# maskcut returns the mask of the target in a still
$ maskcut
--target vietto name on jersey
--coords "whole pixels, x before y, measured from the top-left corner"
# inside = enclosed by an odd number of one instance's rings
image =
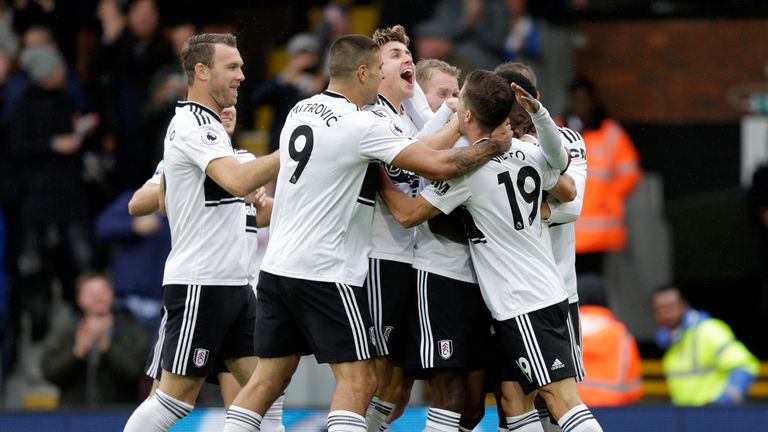
[[[360,109],[343,95],[327,90],[320,94],[299,102],[288,115],[280,137],[280,171],[278,175],[270,229],[270,238],[261,269],[276,275],[309,280],[341,283],[362,286],[368,267],[368,258],[371,248],[371,235],[377,168],[369,169],[369,162],[376,160],[391,163],[398,153],[415,141],[390,120]]]
[[[501,321],[560,302],[567,297],[561,277],[554,262],[549,237],[543,235],[539,209],[543,190],[554,187],[560,173],[548,165],[541,149],[535,144],[514,139],[511,151],[498,155],[472,173],[443,182],[433,183],[422,192],[423,198],[447,215],[460,205],[464,205],[472,216],[468,227],[472,260],[485,302],[495,319]]]
[[[172,248],[166,262],[163,284],[202,285],[243,285],[247,284],[246,238],[243,234],[246,218],[244,200],[240,197],[234,197],[206,175],[207,166],[213,159],[235,155],[232,145],[218,115],[211,109],[195,102],[178,102],[176,112],[169,125],[164,145],[165,204],[171,230]]]

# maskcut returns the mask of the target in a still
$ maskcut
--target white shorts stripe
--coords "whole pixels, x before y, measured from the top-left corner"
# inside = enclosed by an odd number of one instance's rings
[[[361,315],[356,303],[353,291],[349,286],[340,283],[336,283],[343,304],[346,312],[352,333],[356,352],[358,359],[370,358],[365,329]]]
[[[584,372],[582,362],[581,355],[579,351],[579,346],[575,338],[575,331],[573,327],[572,315],[568,312],[567,326],[568,332],[571,345],[571,351],[573,363],[575,367],[577,381],[582,381],[584,377]]]
[[[522,316],[518,316],[514,318],[518,326],[525,348],[528,360],[530,364],[530,368],[534,376],[536,384],[540,384],[542,381],[541,372],[536,361],[534,359],[534,354],[531,347],[530,339],[527,333],[527,330],[522,319]]]
[[[543,372],[543,376],[546,381],[541,382],[541,386],[547,384],[551,382],[548,366],[545,362],[544,358],[537,340],[529,315],[527,313],[522,317],[529,331],[530,336],[532,341],[532,347],[538,359],[538,362]]]
[[[433,336],[429,316],[428,297],[427,293],[428,289],[427,282],[429,273],[418,269],[417,274],[418,301],[419,317],[421,332],[420,349],[422,368],[430,368],[434,367],[434,347]]]
[[[373,337],[376,344],[377,355],[389,355],[388,349],[383,332],[383,311],[382,290],[380,268],[380,260],[371,257],[370,262],[368,278],[368,287],[369,303],[372,321],[374,328]]]
[[[167,309],[163,306],[163,315],[159,327],[157,340],[155,346],[153,350],[153,356],[151,364],[147,371],[147,375],[148,375],[154,379],[156,376],[159,368],[161,364],[162,354],[162,349],[165,337],[165,327],[167,320]]]
[[[199,299],[201,289],[199,285],[188,285],[182,324],[173,364],[171,372],[181,375],[186,374],[187,360],[191,346],[194,333],[194,325],[197,316]]]

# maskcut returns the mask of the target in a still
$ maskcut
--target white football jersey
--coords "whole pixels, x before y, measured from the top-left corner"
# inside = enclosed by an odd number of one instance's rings
[[[375,177],[366,179],[366,173],[378,174],[378,167],[369,168],[369,161],[378,160],[389,163],[405,148],[415,141],[394,122],[368,111],[363,111],[341,94],[327,91],[297,103],[288,115],[280,137],[280,171],[277,179],[270,231],[270,239],[262,265],[262,270],[287,277],[362,286],[368,267],[368,258],[371,248],[371,233],[376,182]]]
[[[405,228],[396,221],[377,194],[374,210],[372,233],[372,249],[369,257],[412,264],[414,259],[415,233],[415,228]],[[367,106],[363,108],[395,123],[406,135],[415,136],[418,132],[413,122],[407,114],[401,115],[391,102],[382,95],[379,95],[377,104]],[[391,180],[397,188],[410,196],[415,196],[419,189],[419,176],[412,172],[385,163],[384,166]]]
[[[569,296],[569,303],[578,302],[578,296],[575,266],[575,226],[574,222],[581,210],[587,173],[585,143],[579,133],[567,128],[559,128],[563,144],[570,154],[570,165],[565,173],[573,178],[576,186],[577,196],[575,200],[567,203],[561,203],[552,197],[547,198],[552,214],[548,222],[554,257],[555,261],[564,280],[566,290]]]
[[[153,174],[145,183],[146,184],[153,184],[160,185],[163,172],[164,168],[164,162],[162,159],[157,165],[155,170]]]
[[[255,289],[258,276],[259,266],[258,256],[257,217],[257,210],[255,205],[245,202],[246,216],[245,228],[246,244],[246,249],[245,253],[247,262],[248,283]],[[236,150],[236,156],[241,163],[245,163],[257,159],[253,154],[245,150]]]
[[[417,239],[413,267],[417,269],[440,275],[445,277],[470,283],[478,283],[472,264],[471,256],[468,242],[462,244],[450,240],[442,236],[434,234],[429,227],[429,223],[425,222],[417,226]],[[453,147],[465,147],[471,143],[463,136],[456,143]],[[431,182],[422,177],[420,191],[425,189]]]
[[[550,243],[543,231],[540,216],[540,206],[543,190],[554,187],[560,173],[548,165],[542,151],[537,145],[515,139],[509,152],[498,155],[472,173],[446,181],[432,183],[421,195],[446,215],[463,204],[473,218],[466,220],[473,262],[485,302],[495,319],[501,321],[555,304],[567,298],[562,279],[555,264]]]
[[[235,155],[230,140],[216,113],[203,105],[193,102],[179,102],[167,131],[164,152],[165,206],[171,230],[172,248],[167,259],[163,284],[204,285],[245,285],[247,281],[247,270],[245,256],[246,239],[242,232],[245,221],[245,208],[243,198],[233,196],[206,175],[207,166],[212,160]]]

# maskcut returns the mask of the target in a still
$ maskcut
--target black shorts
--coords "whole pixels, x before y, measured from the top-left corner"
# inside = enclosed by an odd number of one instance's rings
[[[417,269],[417,292],[409,313],[409,331],[405,347],[406,351],[404,367],[417,377],[423,376],[419,371],[441,368],[454,368],[466,371],[481,369],[485,367],[484,359],[488,356],[482,353],[489,347],[490,325],[489,315],[477,284],[470,283],[448,278]]]
[[[583,380],[585,376],[585,371],[583,365],[582,337],[578,302],[569,303],[569,331],[572,337],[571,344],[573,351],[574,364],[576,365],[576,381],[578,382]]]
[[[569,331],[568,302],[565,300],[560,303],[503,321],[495,321],[494,325],[505,357],[525,393],[528,393],[550,383],[576,376],[576,368],[571,345],[572,335]]]
[[[375,351],[368,336],[371,323],[366,292],[363,288],[339,283],[311,281],[275,275],[262,271],[259,277],[258,287],[255,352],[258,357],[281,357],[297,354],[314,354],[318,363],[333,363],[370,359]]]
[[[373,258],[369,258],[369,272],[364,286],[368,296],[369,310],[373,324],[369,330],[371,339],[375,347],[375,356],[385,356],[389,355],[397,359],[402,359],[402,348],[407,331],[406,308],[409,299],[415,291],[415,273],[410,264]]]
[[[159,368],[182,376],[204,377],[216,371],[217,359],[226,360],[254,356],[254,337],[256,300],[251,285],[232,286],[167,285],[163,287],[164,316],[160,334],[152,355],[156,358],[158,353],[161,361],[158,366],[156,359],[147,371],[148,376],[159,377]]]
[[[160,365],[164,335],[164,328],[167,317],[167,313],[163,310],[162,319],[158,331],[158,336],[148,357],[144,370],[147,376],[155,380],[160,381],[162,372]],[[213,366],[206,378],[206,382],[214,384],[219,384],[218,374],[222,372],[230,372],[220,355],[214,362]]]

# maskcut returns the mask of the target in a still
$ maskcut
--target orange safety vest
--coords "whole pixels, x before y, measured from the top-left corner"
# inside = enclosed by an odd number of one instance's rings
[[[579,313],[583,337],[583,362],[586,374],[584,380],[578,383],[580,397],[587,406],[615,406],[633,403],[642,397],[643,392],[642,381],[641,358],[634,338],[627,330],[625,325],[616,319],[610,310],[601,306],[580,306]]]
[[[586,146],[587,175],[581,213],[575,225],[577,253],[586,253],[622,250],[626,244],[627,232],[624,220],[624,201],[633,190],[642,177],[638,153],[626,132],[614,120],[604,119],[598,129],[591,129],[581,132]]]

